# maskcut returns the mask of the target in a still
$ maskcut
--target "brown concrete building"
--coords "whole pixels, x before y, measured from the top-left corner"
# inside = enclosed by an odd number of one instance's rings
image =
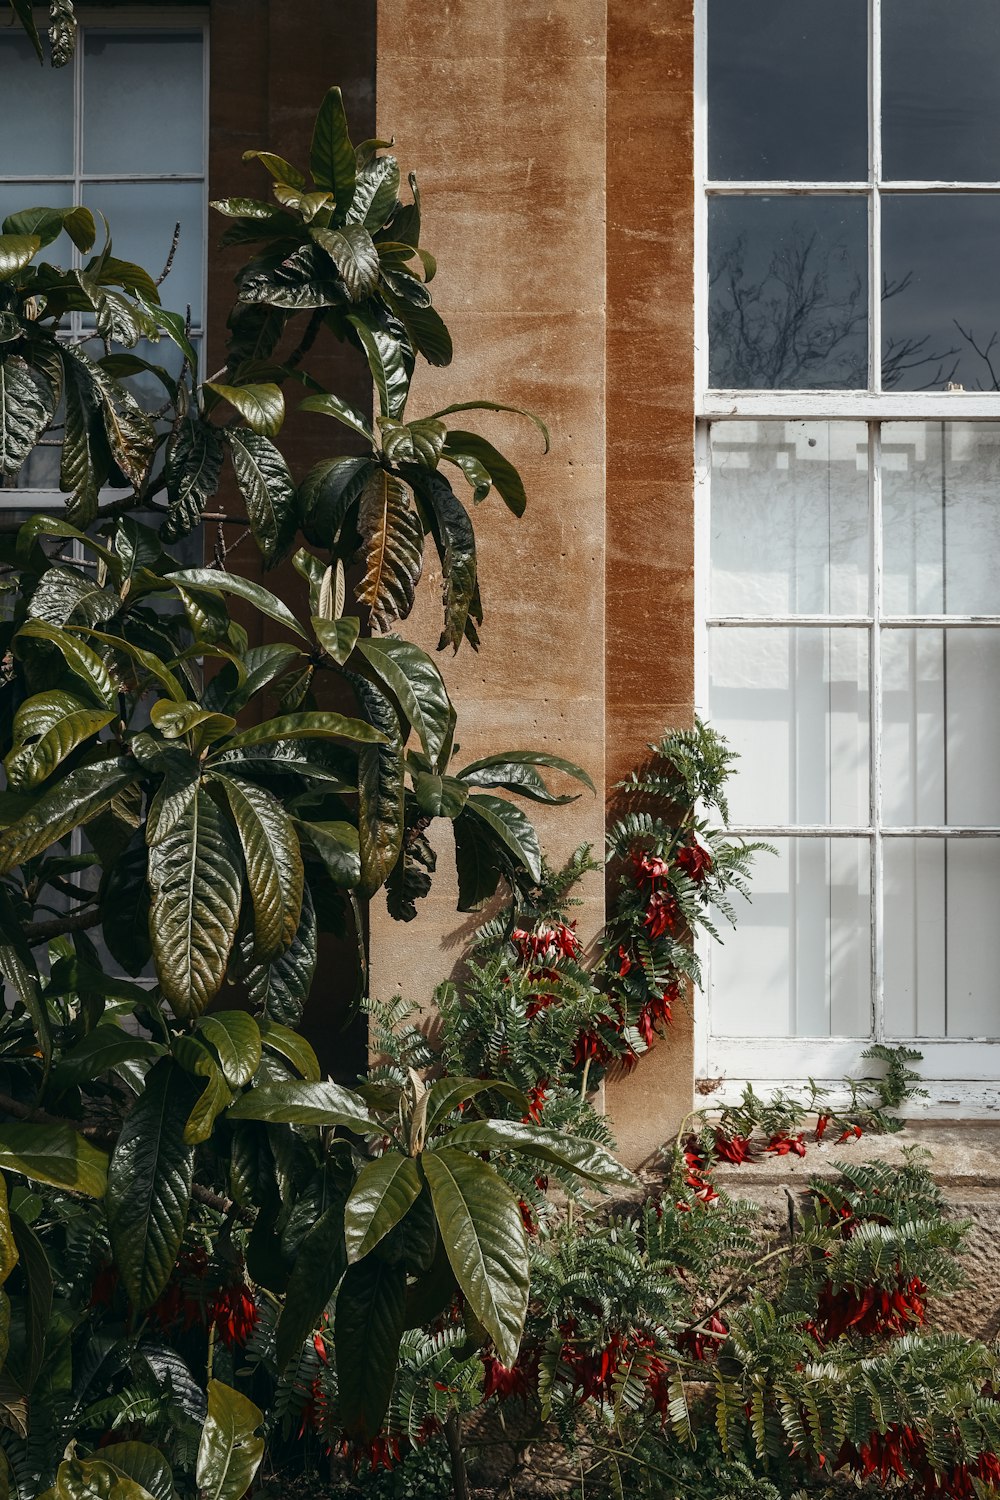
[[[871,1039],[913,1042],[924,1054],[927,1120],[988,1120],[1000,1101],[1000,723],[993,684],[1000,664],[997,483],[1000,406],[993,352],[1000,311],[991,254],[1000,232],[1000,22],[990,1],[903,0],[346,0],[212,0],[205,4],[84,7],[71,152],[44,138],[1,188],[12,203],[42,180],[109,205],[123,252],[155,262],[151,225],[187,216],[197,226],[177,267],[209,351],[221,345],[235,259],[204,228],[206,199],[257,190],[242,151],[266,145],[303,159],[315,108],[329,83],[343,86],[356,136],[394,137],[402,164],[420,174],[426,241],[441,265],[435,300],[455,336],[456,360],[447,370],[421,369],[414,404],[430,409],[479,394],[543,413],[554,435],[548,458],[499,417],[482,429],[516,452],[530,498],[522,522],[489,504],[479,511],[484,647],[446,665],[469,757],[507,746],[539,746],[581,762],[606,793],[659,732],[704,710],[744,754],[733,810],[740,829],[776,843],[739,932],[710,962],[708,992],[677,1018],[670,1037],[606,1098],[626,1158],[645,1161],[694,1104],[696,1076],[723,1080],[714,1096],[860,1071]],[[469,936],[442,848],[442,872],[418,921],[404,929],[372,913],[371,984],[427,1003]],[[87,89],[105,65],[137,71],[121,90],[149,88],[142,48],[157,47],[161,129],[90,120]],[[586,798],[537,819],[553,856],[603,838],[603,800]],[[367,399],[359,370],[329,362],[329,382]],[[324,454],[315,425],[298,436],[301,469]],[[591,880],[583,927],[601,926],[604,891]]]

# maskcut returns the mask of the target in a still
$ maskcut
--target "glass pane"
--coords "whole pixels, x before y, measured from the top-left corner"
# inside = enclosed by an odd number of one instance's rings
[[[887,614],[1000,614],[995,560],[1000,550],[1000,508],[997,504],[997,482],[1000,471],[1000,427],[985,423],[905,422],[882,425],[884,605]]]
[[[755,864],[750,903],[738,902],[736,931],[730,929],[721,914],[715,917],[724,941],[711,952],[711,1031],[715,1036],[870,1036],[871,1028],[870,848],[866,840],[846,839],[772,839],[777,856],[760,855]]]
[[[882,195],[883,245],[883,385],[890,390],[941,390],[955,384],[965,389],[997,390],[1000,372],[1000,286],[996,274],[996,248],[1000,235],[1000,194]]]
[[[867,0],[838,0],[834,7],[825,0],[769,0],[766,5],[747,4],[747,0],[709,0],[709,169],[713,179],[802,180],[823,181],[867,179]]]
[[[1000,841],[991,838],[895,840],[885,841],[885,1023],[890,1036],[1000,1037],[1000,1003],[996,977],[1000,969],[1000,925],[995,918],[1000,900]]]
[[[71,183],[51,183],[14,184],[0,183],[0,224],[9,215],[40,206],[58,208],[69,207],[73,203],[74,193]],[[71,265],[74,249],[67,235],[61,234],[49,245],[44,247],[39,258],[64,267]]]
[[[84,42],[84,91],[83,170],[88,174],[204,173],[202,34],[152,33],[125,35],[88,30]]]
[[[10,32],[5,14],[5,33],[0,34],[0,98],[3,102],[3,132],[0,172],[5,177],[70,175],[73,170],[73,66],[57,69],[39,66],[36,56],[26,37]]]
[[[868,608],[868,525],[867,430],[865,424],[845,422],[716,423],[712,429],[711,613],[718,615],[861,614]]]
[[[862,197],[714,197],[709,204],[709,323],[710,385],[719,388],[862,388],[867,386],[867,200]]]
[[[975,628],[946,630],[926,628],[882,631],[883,719],[882,787],[884,819],[887,826],[1000,826],[1000,630]]]
[[[1000,7],[992,0],[926,0],[882,0],[883,157],[885,176],[901,180],[988,181],[1000,179],[1000,94],[996,88],[1000,62]]]
[[[181,222],[180,238],[171,273],[160,289],[164,307],[183,313],[190,304],[195,325],[200,325],[203,317],[203,191],[200,183],[101,184],[84,187],[84,202],[96,213],[100,209],[109,220],[115,256],[136,262],[158,277],[168,257],[175,224]]]
[[[729,801],[734,825],[777,826],[789,824],[858,826],[868,824],[869,768],[868,636],[864,629],[737,627],[713,629],[710,646],[710,718],[741,755]]]

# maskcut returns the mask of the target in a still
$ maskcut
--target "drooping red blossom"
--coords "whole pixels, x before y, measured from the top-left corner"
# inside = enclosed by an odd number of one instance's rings
[[[540,1123],[548,1091],[549,1079],[545,1078],[539,1081],[526,1091],[529,1104],[528,1114],[524,1117],[523,1123]]]
[[[589,1058],[603,1065],[610,1061],[613,1055],[608,1043],[596,1028],[592,1027],[579,1033],[574,1043],[572,1062],[575,1067],[583,1066]],[[599,1023],[612,1025],[610,1018],[605,1016],[598,1019]]]
[[[572,924],[557,923],[553,928],[540,928],[533,932],[515,928],[511,935],[511,941],[517,951],[522,964],[533,967],[541,959],[560,957],[578,959],[582,949]]]
[[[862,1288],[846,1287],[836,1289],[827,1281],[818,1293],[816,1317],[805,1327],[822,1347],[852,1331],[863,1337],[886,1335],[898,1336],[926,1322],[926,1286],[917,1276],[904,1281],[899,1275],[895,1290],[866,1286]]]
[[[538,1225],[531,1207],[523,1198],[518,1198],[518,1207],[526,1233],[530,1236],[536,1236],[538,1233]]]
[[[631,858],[636,881],[640,884],[648,882],[654,886],[665,881],[668,877],[669,871],[669,863],[665,860],[644,850],[638,849],[633,851]]]
[[[216,1334],[229,1349],[244,1346],[252,1334],[259,1318],[259,1313],[250,1289],[241,1282],[220,1289],[210,1301],[208,1308],[208,1323],[215,1328]]]
[[[541,1351],[537,1348],[523,1347],[513,1367],[506,1367],[490,1352],[481,1354],[484,1370],[484,1400],[496,1395],[501,1401],[515,1396],[527,1401],[535,1387]]]
[[[801,1132],[793,1137],[784,1132],[777,1132],[770,1139],[769,1143],[765,1148],[765,1152],[782,1156],[793,1154],[803,1158],[806,1154],[806,1146]]]
[[[750,1159],[752,1154],[752,1143],[750,1138],[740,1135],[728,1135],[719,1128],[715,1134],[714,1151],[717,1159],[737,1165],[741,1165]]]
[[[830,1116],[827,1114],[820,1114],[817,1119],[815,1130],[815,1140],[818,1142],[822,1141],[824,1135],[830,1123]]]
[[[679,1347],[695,1359],[701,1361],[716,1353],[728,1336],[728,1328],[714,1313],[708,1321],[707,1330],[691,1329],[684,1330],[679,1336],[677,1342]]]
[[[932,1465],[923,1438],[909,1425],[891,1424],[883,1434],[875,1430],[861,1444],[845,1443],[835,1461],[835,1467],[848,1467],[864,1479],[876,1478],[884,1485],[895,1478],[921,1485],[925,1496],[943,1496],[953,1500],[973,1500],[977,1493],[975,1481],[994,1486],[1000,1483],[1000,1458],[992,1452],[980,1453],[974,1460],[960,1463],[938,1474]]]
[[[676,862],[695,884],[701,884],[713,868],[713,861],[710,853],[697,842],[693,841],[680,849],[676,856]]]
[[[842,1144],[850,1140],[862,1138],[863,1130],[859,1124],[856,1123],[847,1127],[838,1138],[837,1144]]]
[[[668,932],[673,933],[677,930],[682,918],[680,906],[675,896],[670,891],[654,890],[649,896],[644,919],[644,924],[648,930],[650,938],[658,939]]]
[[[679,986],[675,981],[665,987],[661,996],[650,997],[641,1008],[635,1022],[636,1027],[646,1046],[651,1047],[657,1033],[658,1022],[668,1026],[672,1019],[672,1003],[679,998]]]
[[[634,966],[631,956],[623,945],[619,943],[618,950],[618,957],[620,961],[618,972],[619,977],[626,977]]]

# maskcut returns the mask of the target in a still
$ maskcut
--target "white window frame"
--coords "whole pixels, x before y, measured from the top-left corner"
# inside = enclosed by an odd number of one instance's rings
[[[82,202],[83,187],[101,183],[201,182],[202,186],[202,220],[204,237],[201,256],[201,318],[191,327],[191,339],[200,342],[203,365],[205,369],[208,280],[207,238],[209,222],[210,62],[208,5],[176,6],[137,5],[112,9],[77,12],[78,34],[74,57],[66,67],[72,71],[74,88],[73,169],[69,174],[17,175],[3,173],[0,152],[0,186],[37,184],[40,190],[53,186],[68,187],[76,204]],[[202,79],[203,149],[201,168],[199,172],[87,173],[83,172],[83,93],[84,35],[96,31],[105,31],[120,35],[139,32],[196,32],[202,35]],[[58,490],[0,487],[0,510],[40,511],[63,508],[66,496]],[[84,333],[80,313],[70,313],[65,336],[77,340]],[[43,36],[48,24],[47,12],[38,11],[34,19]],[[152,266],[146,268],[155,278],[161,267]],[[106,499],[113,499],[118,491],[106,491]],[[74,251],[74,264],[81,259],[80,252]]]
[[[868,0],[869,172],[866,181],[711,181],[708,175],[708,0],[695,0],[695,326],[695,702],[699,713],[708,717],[710,630],[740,626],[764,629],[808,625],[867,628],[869,644],[871,823],[857,827],[741,826],[733,831],[748,837],[850,837],[867,839],[871,847],[872,1036],[811,1038],[712,1037],[710,1027],[712,941],[698,943],[706,985],[695,1006],[695,1056],[698,1075],[721,1082],[698,1102],[735,1102],[747,1081],[758,1090],[802,1090],[807,1078],[828,1084],[867,1072],[859,1054],[873,1041],[885,1041],[883,1006],[883,919],[881,843],[887,838],[991,837],[1000,835],[1000,828],[914,827],[883,831],[880,801],[881,715],[881,631],[886,628],[1000,626],[1000,616],[886,616],[881,600],[882,484],[879,423],[893,420],[1000,421],[1000,392],[883,392],[881,388],[881,193],[1000,193],[1000,182],[889,181],[882,177],[880,72],[881,0]],[[776,615],[765,617],[709,617],[710,540],[710,425],[727,421],[808,420],[862,420],[869,423],[869,516],[872,566],[871,613],[856,616]],[[868,199],[869,390],[722,390],[709,388],[709,293],[708,216],[711,197],[757,194],[773,196],[860,195]],[[911,1103],[908,1113],[942,1118],[990,1117],[1000,1111],[1000,1039],[912,1039],[925,1058],[920,1068],[929,1097]]]

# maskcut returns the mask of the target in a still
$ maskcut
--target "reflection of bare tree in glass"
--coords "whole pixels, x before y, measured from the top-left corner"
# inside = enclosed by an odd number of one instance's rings
[[[748,276],[746,236],[736,237],[710,264],[709,342],[712,386],[735,389],[867,388],[868,384],[867,324],[868,314],[864,278],[851,268],[851,256],[844,245],[825,248],[817,235],[797,230],[772,255],[764,276]],[[929,336],[886,339],[882,357],[883,389],[942,390],[954,381],[962,358],[962,345],[937,350]],[[1000,390],[1000,350],[994,363],[994,349],[1000,341],[999,331],[984,346],[956,322],[962,342],[984,363],[988,377],[971,388]],[[882,303],[905,294],[913,282],[912,271],[897,279],[883,282]]]
[[[824,249],[817,234],[796,233],[773,252],[765,275],[755,278],[747,274],[746,236],[737,236],[710,265],[710,339],[712,384],[719,387],[756,389],[867,386],[867,300],[864,282],[851,268],[850,258],[844,246]]]

